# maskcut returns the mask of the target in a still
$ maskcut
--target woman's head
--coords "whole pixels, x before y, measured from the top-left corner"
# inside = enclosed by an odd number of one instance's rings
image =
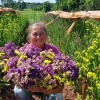
[[[38,48],[43,48],[45,43],[47,39],[47,34],[45,24],[42,22],[38,22],[36,23],[30,24],[28,30],[28,37],[27,35],[28,42],[32,42],[32,45],[35,46],[40,47]]]

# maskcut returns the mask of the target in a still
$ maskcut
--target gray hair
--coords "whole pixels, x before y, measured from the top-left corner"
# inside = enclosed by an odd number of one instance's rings
[[[31,42],[29,41],[30,37],[29,38],[32,28],[35,26],[41,26],[43,29],[44,27],[44,29],[46,33],[47,36],[47,34],[46,27],[44,23],[42,22],[34,22],[36,23],[32,23],[28,26],[27,33],[27,42]]]

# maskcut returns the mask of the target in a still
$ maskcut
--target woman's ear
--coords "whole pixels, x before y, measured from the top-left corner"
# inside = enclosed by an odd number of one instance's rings
[[[27,43],[30,43],[31,42],[31,38],[28,34],[27,39]]]
[[[51,41],[50,36],[47,36],[47,41],[45,42],[50,43],[50,39]]]

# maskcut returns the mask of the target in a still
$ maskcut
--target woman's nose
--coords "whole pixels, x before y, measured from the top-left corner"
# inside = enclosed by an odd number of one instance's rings
[[[42,37],[38,34],[37,37],[38,38]]]

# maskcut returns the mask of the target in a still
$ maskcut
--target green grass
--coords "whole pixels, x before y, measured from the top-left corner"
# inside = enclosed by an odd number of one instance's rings
[[[25,14],[23,15],[27,16],[28,19],[30,23],[37,21],[41,21],[41,20],[43,17],[45,13],[40,11],[35,11],[31,9],[24,9],[23,11],[19,11],[20,14]]]

